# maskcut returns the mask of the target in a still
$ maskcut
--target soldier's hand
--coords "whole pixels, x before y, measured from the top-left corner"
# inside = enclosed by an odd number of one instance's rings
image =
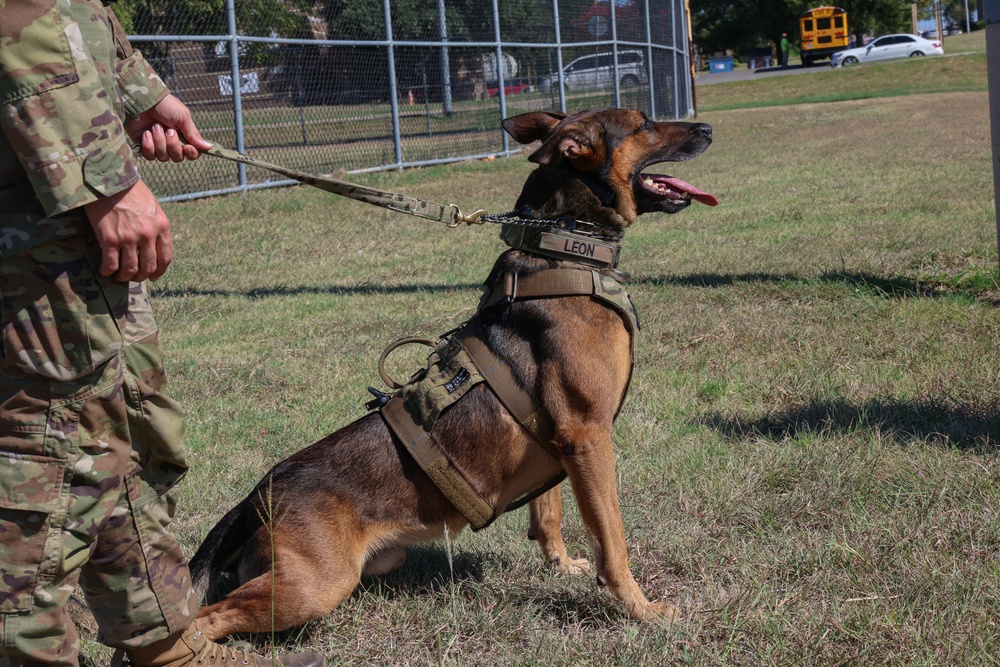
[[[111,277],[118,282],[156,280],[165,272],[173,257],[173,250],[169,227],[169,221],[154,195],[141,180],[129,188],[110,197],[103,197],[84,206],[85,212],[95,232],[102,251],[102,263],[99,271],[102,275]]]
[[[204,140],[194,122],[188,107],[176,97],[170,94],[134,120],[126,123],[126,130],[132,139],[140,143],[142,156],[148,160],[152,160],[181,162],[185,159],[194,160],[198,158],[201,150],[206,150],[212,146],[211,142]],[[189,143],[185,144],[181,141],[182,136]]]

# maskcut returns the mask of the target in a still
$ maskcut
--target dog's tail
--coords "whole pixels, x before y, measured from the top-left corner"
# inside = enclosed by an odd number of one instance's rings
[[[247,523],[243,518],[246,501],[232,508],[210,531],[189,563],[189,567],[192,578],[192,588],[200,601],[210,601],[209,597],[213,592],[219,577],[222,573],[231,571],[249,537]]]

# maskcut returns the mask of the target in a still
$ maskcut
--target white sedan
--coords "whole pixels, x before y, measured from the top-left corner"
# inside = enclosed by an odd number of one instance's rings
[[[897,34],[879,37],[867,45],[834,53],[831,57],[831,63],[832,67],[887,59],[924,56],[929,55],[943,55],[942,43],[938,40],[930,40],[911,34]]]

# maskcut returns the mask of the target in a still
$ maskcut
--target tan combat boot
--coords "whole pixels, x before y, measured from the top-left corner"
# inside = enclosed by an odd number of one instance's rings
[[[209,641],[199,628],[196,621],[182,633],[157,642],[144,648],[127,651],[129,662],[136,667],[229,667],[250,665],[254,667],[324,667],[325,662],[323,657],[317,653],[309,652],[288,655],[273,659]]]

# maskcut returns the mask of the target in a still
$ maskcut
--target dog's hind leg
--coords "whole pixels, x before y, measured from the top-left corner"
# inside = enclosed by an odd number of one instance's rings
[[[248,581],[231,593],[223,600],[201,610],[198,615],[198,624],[210,639],[215,640],[237,632],[265,632],[285,630],[326,615],[349,597],[361,580],[361,558],[356,558],[348,562],[339,562],[335,568],[313,566],[321,564],[287,553],[278,553],[277,561],[281,565]]]
[[[273,572],[267,571],[247,581],[220,602],[204,608],[199,613],[199,626],[210,639],[215,640],[237,632],[259,632],[279,631],[303,624],[328,613],[350,596],[361,580],[361,557],[339,560],[334,567],[331,559],[321,563],[289,550],[276,552],[277,566]]]
[[[329,516],[317,521],[313,507],[300,506],[279,518],[270,532],[262,527],[244,549],[238,570],[242,584],[221,601],[199,611],[199,626],[212,640],[237,632],[263,632],[284,630],[326,615],[350,596],[360,582],[364,556],[372,540],[366,536],[350,506],[328,497],[322,500]]]
[[[367,577],[370,576],[380,576],[388,573],[400,567],[406,561],[406,550],[404,546],[386,548],[373,554],[364,564],[362,575]]]
[[[558,485],[529,503],[530,516],[529,539],[537,540],[547,562],[558,571],[568,574],[579,574],[590,571],[590,563],[585,559],[574,559],[569,556],[563,540],[561,531],[562,513],[561,491]]]

